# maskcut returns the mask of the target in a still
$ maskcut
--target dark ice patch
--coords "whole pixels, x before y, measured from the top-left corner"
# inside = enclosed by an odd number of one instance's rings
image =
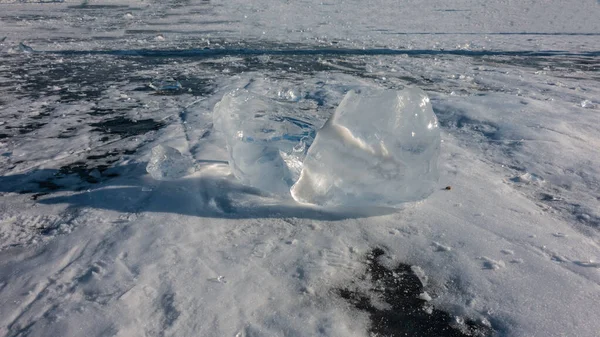
[[[369,315],[370,323],[369,331],[372,336],[434,336],[438,337],[481,336],[490,336],[494,332],[491,328],[481,323],[465,320],[464,323],[458,324],[455,318],[448,313],[432,307],[424,300],[419,297],[424,291],[422,283],[412,270],[410,265],[400,264],[392,269],[388,269],[377,260],[386,253],[381,249],[377,248],[367,255],[367,268],[365,274],[359,276],[359,283],[369,282],[369,288],[357,287],[355,283],[343,288],[337,289],[338,295],[359,310],[365,312]],[[372,302],[374,298],[388,305],[384,308]]]
[[[93,184],[103,181],[106,177],[102,173],[109,167],[106,165],[90,166],[83,162],[76,162],[60,167],[56,176],[58,177],[76,174],[84,181]]]
[[[166,293],[161,296],[160,306],[162,310],[163,316],[162,325],[164,330],[172,326],[178,318],[180,314],[180,312],[177,308],[175,304],[175,293]]]
[[[89,124],[94,128],[93,131],[109,134],[116,134],[123,137],[127,137],[145,134],[150,131],[156,131],[166,125],[163,122],[150,119],[138,120],[134,120],[124,117],[115,117],[117,118],[109,119],[101,122]]]
[[[20,124],[22,125],[14,126],[7,126],[6,129],[15,129],[17,130],[19,134],[27,134],[40,129],[47,123],[43,123],[33,122],[32,123]]]

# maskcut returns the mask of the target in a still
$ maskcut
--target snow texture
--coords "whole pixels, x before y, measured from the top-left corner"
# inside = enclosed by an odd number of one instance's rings
[[[410,88],[400,91],[391,90],[368,92],[349,91],[333,115],[318,132],[315,140],[308,151],[300,178],[292,188],[292,195],[297,201],[327,206],[356,205],[397,206],[404,202],[421,200],[431,194],[436,188],[439,176],[438,169],[438,159],[440,151],[440,133],[437,119],[432,109],[429,98],[424,91],[418,88]]]

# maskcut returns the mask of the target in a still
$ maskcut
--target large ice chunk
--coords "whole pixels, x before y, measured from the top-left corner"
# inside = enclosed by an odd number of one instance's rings
[[[233,173],[242,183],[282,196],[290,196],[290,187],[298,180],[302,167],[302,162],[306,154],[306,150],[314,138],[315,134],[315,129],[308,115],[301,115],[296,103],[279,100],[254,93],[247,90],[240,89],[224,96],[222,100],[216,105],[213,111],[213,119],[215,128],[224,134],[229,155],[229,164]]]
[[[300,178],[291,189],[292,195],[296,201],[327,206],[350,205],[367,205],[396,206],[404,202],[420,200],[431,194],[435,188],[439,175],[437,165],[441,142],[437,119],[433,111],[428,97],[423,90],[416,88],[409,88],[401,91],[385,90],[358,93],[354,91],[348,92],[334,114],[318,132],[305,158]]]

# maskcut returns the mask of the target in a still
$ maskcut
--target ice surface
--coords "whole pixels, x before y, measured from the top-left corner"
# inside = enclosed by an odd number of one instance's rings
[[[229,164],[234,174],[242,183],[282,196],[289,196],[291,187],[297,180],[302,169],[302,163],[307,149],[314,137],[314,127],[311,121],[298,118],[298,112],[293,103],[273,99],[245,90],[237,90],[225,96],[215,107],[213,114],[215,128],[225,135],[229,157]]]
[[[152,149],[151,157],[146,169],[149,174],[155,179],[160,180],[169,180],[181,178],[191,172],[193,165],[191,158],[185,156],[175,148],[163,145],[158,145]]]
[[[378,2],[266,1],[162,1],[122,0],[89,1],[89,6],[73,6],[75,2],[47,3],[2,0],[0,71],[0,167],[0,336],[161,335],[194,336],[370,336],[377,316],[344,303],[336,287],[383,288],[362,278],[367,254],[375,247],[384,247],[383,265],[409,264],[433,299],[423,310],[448,310],[463,327],[468,318],[489,323],[497,336],[569,336],[598,337],[600,301],[600,207],[600,171],[598,110],[600,87],[594,65],[599,57],[572,55],[598,49],[600,6],[583,6],[576,0],[523,1],[506,6],[506,1],[409,0],[404,7],[391,0]],[[220,133],[211,131],[213,106],[232,88],[244,87],[252,77],[250,91],[264,93],[269,85],[272,97],[297,103],[316,102],[324,123],[351,86],[398,87],[414,82],[428,92],[443,130],[439,186],[452,185],[452,190],[436,192],[423,203],[392,213],[368,217],[296,205],[254,195],[228,176],[230,170],[209,163],[192,179],[149,185],[133,163],[147,160],[145,149],[161,143],[189,150],[195,158],[218,162],[227,159]],[[165,124],[158,132],[132,126],[128,132],[88,125],[111,122],[119,115],[128,120],[157,120]],[[150,79],[169,78],[177,78],[185,88],[172,95],[143,89]],[[153,57],[144,51],[182,51],[209,46],[206,57]],[[468,49],[491,56],[475,57],[445,54],[468,44]],[[381,46],[408,50],[408,55],[374,55]],[[16,47],[22,40],[37,52],[21,55]],[[566,51],[554,56],[532,56],[543,50]],[[542,176],[540,183],[527,183],[528,173]],[[101,184],[85,181],[101,172]],[[135,14],[134,20],[122,17],[127,11]],[[382,300],[378,308],[393,308]],[[260,79],[277,79],[262,86]],[[390,326],[404,321],[388,320]]]
[[[333,115],[318,133],[314,142],[308,151],[300,178],[292,188],[292,195],[297,201],[329,206],[342,205],[378,205],[395,206],[405,202],[423,199],[433,192],[438,179],[437,163],[440,151],[440,133],[437,120],[425,91],[417,88],[409,88],[401,91],[387,90],[375,90],[363,93],[351,91],[347,94]]]

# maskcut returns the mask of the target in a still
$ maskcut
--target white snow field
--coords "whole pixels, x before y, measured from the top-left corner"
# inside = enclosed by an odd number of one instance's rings
[[[600,327],[600,4],[597,0],[299,1],[132,0],[36,1],[0,0],[0,336],[525,336],[599,336]],[[294,107],[296,125],[322,126],[351,89],[399,90],[415,86],[427,92],[441,132],[439,184],[428,198],[393,208],[362,206],[318,207],[275,196],[241,183],[230,170],[225,134],[213,126],[213,111],[217,102],[236,89],[258,93]],[[166,175],[160,170],[171,165],[177,169]]]

